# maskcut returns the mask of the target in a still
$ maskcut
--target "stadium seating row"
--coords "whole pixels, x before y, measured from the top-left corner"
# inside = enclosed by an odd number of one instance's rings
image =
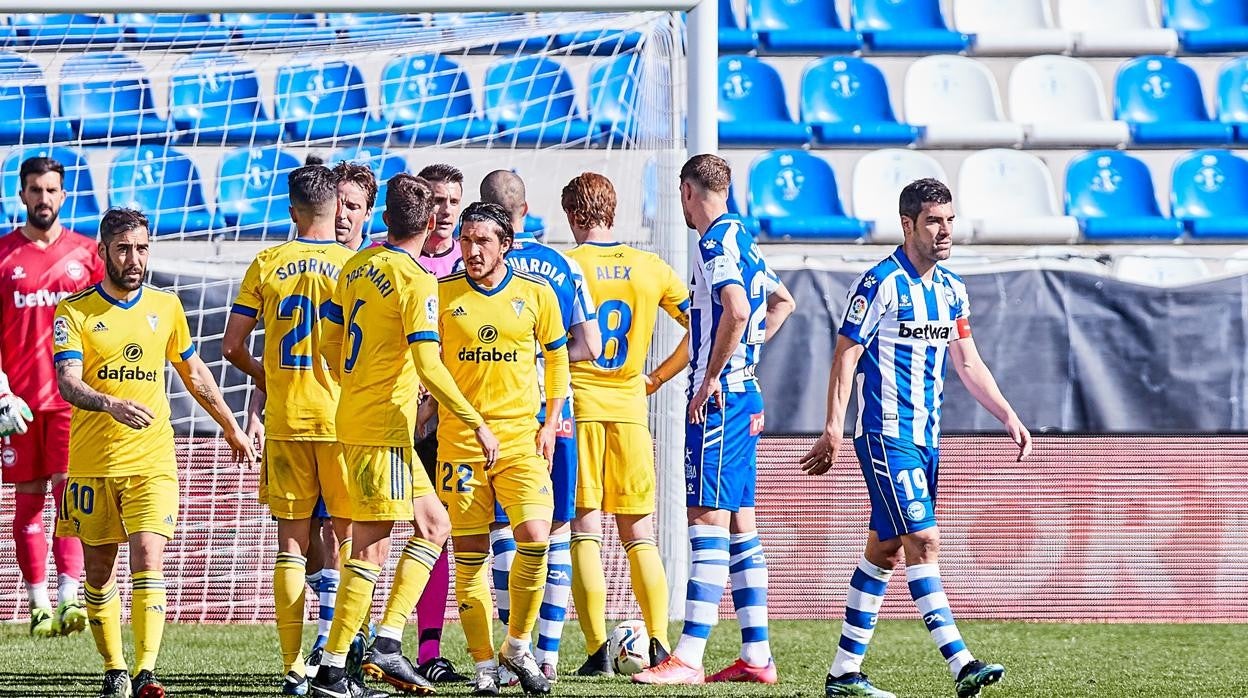
[[[1114,88],[1114,115],[1109,115],[1100,78],[1092,67],[1080,59],[1056,55],[1036,56],[1019,61],[1010,73],[1008,92],[1010,119],[1006,118],[993,74],[981,63],[965,56],[935,55],[916,59],[908,68],[903,89],[904,123],[895,118],[884,76],[877,67],[857,56],[830,56],[810,62],[802,73],[798,121],[791,117],[780,73],[766,62],[752,56],[727,56],[720,59],[719,139],[724,147],[793,146],[856,146],[918,144],[924,147],[972,146],[1095,147],[1178,145],[1213,145],[1248,142],[1248,57],[1234,58],[1222,66],[1218,78],[1216,119],[1210,117],[1196,72],[1180,60],[1165,56],[1144,56],[1125,62],[1118,70]]]
[[[589,74],[589,117],[580,114],[573,82],[560,62],[540,55],[498,59],[485,74],[483,117],[476,109],[466,72],[458,64],[440,55],[397,56],[386,65],[381,76],[380,116],[374,115],[359,68],[332,56],[297,56],[277,71],[274,120],[261,102],[258,78],[252,66],[233,54],[215,51],[190,53],[175,64],[170,79],[168,119],[158,114],[144,67],[125,52],[85,53],[70,57],[59,70],[59,113],[55,115],[39,65],[15,53],[0,52],[0,111],[11,116],[0,123],[0,144],[60,143],[78,140],[120,144],[142,140],[173,141],[183,144],[264,144],[282,141],[349,140],[406,145],[474,141],[530,146],[583,144],[612,137],[625,138],[633,131],[631,101],[638,78],[631,53],[600,61]]]

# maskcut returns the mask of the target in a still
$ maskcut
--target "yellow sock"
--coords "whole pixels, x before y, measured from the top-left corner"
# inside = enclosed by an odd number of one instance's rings
[[[516,555],[509,576],[509,586],[511,605],[508,633],[512,637],[520,639],[529,639],[539,613],[548,571],[547,559],[549,548],[549,542],[516,542]]]
[[[393,583],[378,632],[385,628],[388,632],[386,636],[401,641],[404,628],[429,579],[434,565],[440,556],[442,548],[427,540],[413,537],[408,542],[404,548],[398,564]]]
[[[138,671],[154,671],[162,640],[165,619],[166,601],[165,581],[160,571],[143,571],[132,574],[132,601],[131,618],[135,649],[135,659]]]
[[[357,631],[361,626],[361,620],[366,618],[371,605],[374,588],[382,568],[365,561],[352,559],[345,562],[342,567],[342,575],[336,602],[334,616],[325,652],[339,656],[345,656]]]
[[[343,574],[343,570],[346,563],[351,560],[352,546],[352,539],[348,538],[340,542],[339,551],[339,570],[341,579],[346,577]],[[370,604],[365,610],[361,623],[357,630],[364,633],[366,636],[370,634],[369,629],[371,622],[371,599]]]
[[[470,655],[475,663],[494,659],[492,631],[493,607],[487,580],[486,553],[457,552],[455,554],[455,590],[459,613]]]
[[[669,595],[665,570],[656,544],[650,540],[637,540],[624,543],[623,546],[628,556],[632,586],[650,637],[657,638],[665,648],[670,648],[668,641],[668,611]]]
[[[121,603],[115,582],[110,581],[103,588],[95,588],[89,582],[84,585],[85,605],[91,630],[99,653],[103,659],[105,671],[127,668],[123,653],[121,626]]]
[[[306,557],[293,553],[278,553],[273,572],[273,591],[277,632],[285,671],[296,671],[303,674],[303,664],[301,656],[302,629],[305,616],[305,591]]]
[[[600,535],[574,532],[571,537],[572,585],[573,596],[581,628],[586,641],[586,651],[591,654],[604,645],[607,639],[605,622],[606,600],[606,582],[601,559],[601,545],[602,539]]]

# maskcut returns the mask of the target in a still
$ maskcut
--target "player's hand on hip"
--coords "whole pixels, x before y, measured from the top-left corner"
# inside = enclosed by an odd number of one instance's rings
[[[155,415],[144,405],[130,400],[112,400],[106,411],[118,422],[136,430],[145,428],[151,424]]]
[[[553,458],[555,446],[557,425],[554,423],[540,427],[537,436],[537,453],[545,459],[549,470],[553,465]]]
[[[1030,432],[1016,415],[1012,415],[1005,425],[1010,437],[1019,448],[1018,461],[1022,461],[1030,455],[1032,448],[1032,440]]]
[[[718,380],[704,381],[691,398],[688,409],[688,419],[690,423],[704,423],[706,419],[706,413],[708,405],[713,404],[717,406],[722,406],[722,389]]]
[[[0,437],[26,433],[29,425],[33,418],[33,413],[27,404],[22,398],[10,393],[0,394]]]
[[[832,433],[825,431],[818,439],[807,454],[800,460],[800,466],[804,473],[810,475],[821,475],[827,473],[833,466],[843,438],[840,433]]]
[[[488,469],[494,465],[498,456],[500,445],[498,440],[487,426],[483,424],[475,430],[475,436],[485,458],[485,468]]]
[[[237,463],[244,467],[249,467],[259,460],[252,438],[236,426],[231,430],[225,432],[225,438],[233,453]]]

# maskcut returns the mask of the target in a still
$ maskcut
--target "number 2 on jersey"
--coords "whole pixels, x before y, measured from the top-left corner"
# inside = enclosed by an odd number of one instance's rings
[[[623,301],[614,299],[603,302],[598,309],[598,317],[603,344],[602,355],[594,362],[601,368],[611,370],[616,369],[623,365],[627,359],[628,349],[628,333],[631,329],[633,314],[630,306]]]
[[[442,490],[446,492],[454,491],[460,493],[472,492],[472,488],[467,484],[472,475],[472,466],[465,464],[461,464],[457,467],[450,463],[442,463],[443,472],[442,485]],[[453,487],[452,485],[452,479],[459,475]]]
[[[317,319],[316,309],[311,299],[302,295],[291,295],[282,299],[278,305],[277,319],[291,321],[290,328],[280,340],[280,366],[285,369],[304,370],[312,367],[312,357],[306,350],[300,351],[296,346],[311,335],[313,326]]]

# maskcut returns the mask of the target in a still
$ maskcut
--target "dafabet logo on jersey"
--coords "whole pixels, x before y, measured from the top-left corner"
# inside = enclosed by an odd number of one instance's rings
[[[156,382],[160,380],[159,371],[155,370],[147,371],[132,365],[126,365],[115,367],[105,364],[98,369],[96,376],[99,380],[109,380],[123,383],[129,381],[136,381]],[[129,343],[122,349],[122,359],[129,364],[138,363],[143,357],[143,349],[138,343]]]

